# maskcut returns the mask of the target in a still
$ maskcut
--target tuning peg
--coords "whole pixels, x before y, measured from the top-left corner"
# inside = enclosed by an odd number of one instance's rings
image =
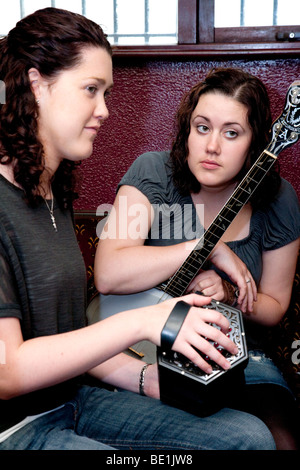
[[[298,134],[295,132],[291,132],[290,137],[289,135],[289,140],[296,140],[298,138]]]

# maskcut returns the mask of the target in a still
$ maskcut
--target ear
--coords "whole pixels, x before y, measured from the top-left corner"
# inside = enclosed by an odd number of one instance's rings
[[[36,101],[39,101],[40,97],[40,89],[42,82],[42,77],[39,71],[35,68],[31,68],[28,72],[29,82],[30,80],[31,89],[35,97]]]

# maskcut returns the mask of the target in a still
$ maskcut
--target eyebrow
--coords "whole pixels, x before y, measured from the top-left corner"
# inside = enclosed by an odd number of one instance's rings
[[[90,79],[97,81],[99,84],[103,85],[107,85],[107,83],[105,79],[100,78],[92,76],[91,77],[87,77],[87,80],[91,80]],[[108,87],[107,89],[110,90],[113,88],[114,84],[112,82]]]
[[[231,122],[226,122],[223,124],[224,126],[233,125],[238,125],[243,129],[244,129],[242,125],[238,122],[233,121]],[[196,115],[193,119],[193,123],[197,118],[201,118],[207,121],[207,122],[211,122],[210,119],[202,115]]]

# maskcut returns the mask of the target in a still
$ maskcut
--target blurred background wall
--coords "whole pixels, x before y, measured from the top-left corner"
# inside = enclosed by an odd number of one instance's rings
[[[268,88],[271,101],[273,120],[282,113],[288,87],[296,79],[300,80],[300,58],[276,59],[257,59],[246,60],[245,56],[241,59],[224,60],[224,55],[221,60],[148,58],[116,57],[114,61],[114,89],[108,101],[110,116],[100,131],[94,144],[94,151],[92,157],[81,164],[82,180],[80,196],[75,205],[75,210],[96,210],[99,205],[113,203],[118,182],[139,154],[152,150],[166,150],[170,148],[175,113],[181,97],[190,87],[203,78],[212,67],[225,66],[241,67],[261,78]],[[292,183],[300,198],[300,141],[279,155],[279,159],[282,176]]]

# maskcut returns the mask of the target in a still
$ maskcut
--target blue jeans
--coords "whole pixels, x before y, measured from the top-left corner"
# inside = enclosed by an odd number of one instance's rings
[[[272,384],[277,385],[286,389],[291,393],[292,393],[282,373],[279,369],[270,358],[266,356],[264,352],[259,350],[249,350],[249,359],[247,367],[245,369],[245,378],[246,384]]]
[[[76,397],[61,408],[31,422],[0,444],[0,450],[107,450],[111,449],[126,450],[130,449],[139,450],[252,450],[275,450],[275,445],[269,430],[258,418],[246,413],[226,408],[208,417],[200,418],[180,410],[168,406],[157,400],[124,391],[115,392],[104,389],[84,386],[79,390]]]

